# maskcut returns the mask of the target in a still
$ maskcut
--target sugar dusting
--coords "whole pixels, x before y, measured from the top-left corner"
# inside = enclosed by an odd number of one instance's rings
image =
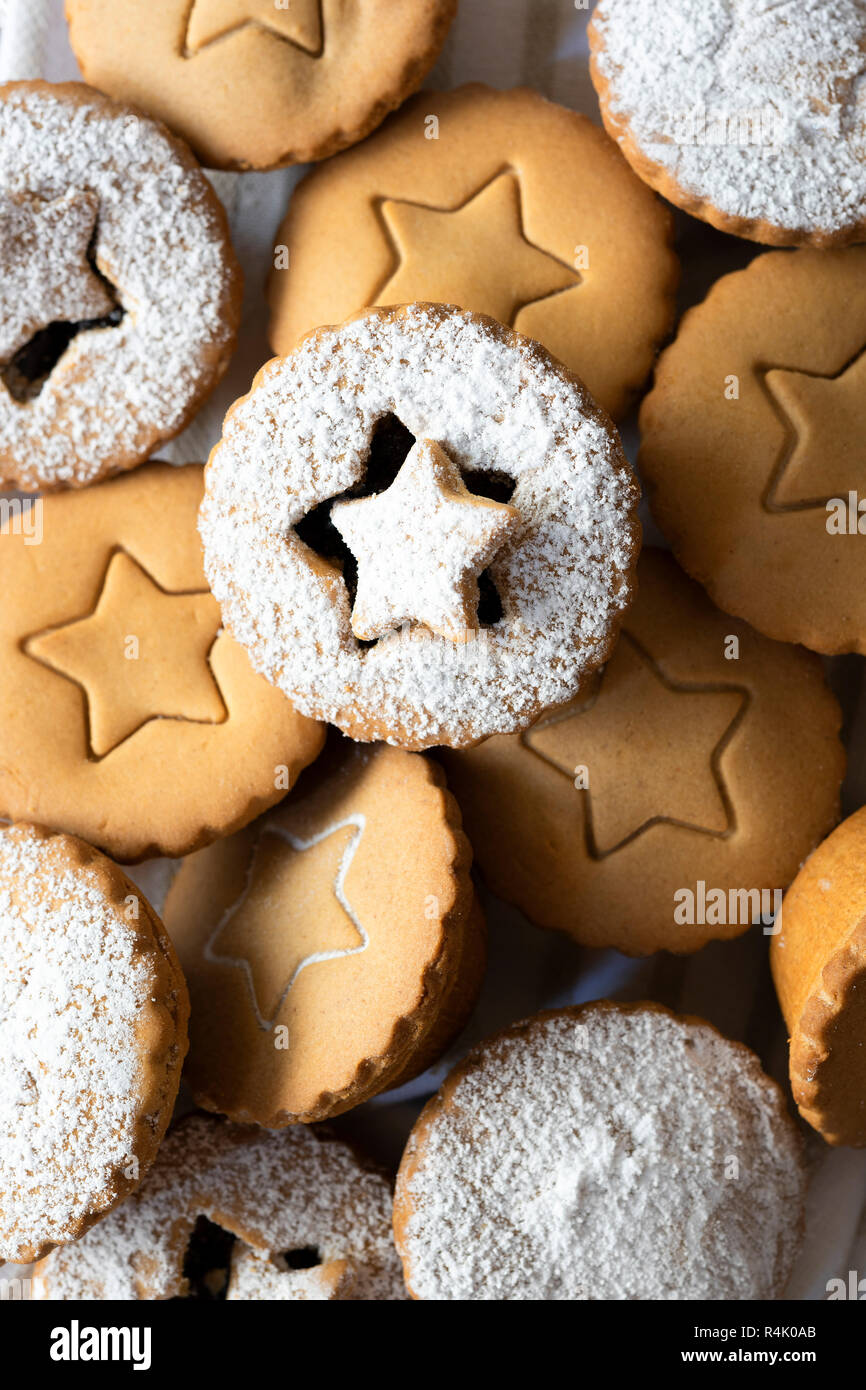
[[[136,1134],[141,1115],[141,1076],[136,1024],[154,989],[154,965],[136,946],[136,936],[119,907],[107,901],[101,877],[89,866],[65,863],[54,842],[20,828],[0,834],[0,1245],[6,1258],[46,1242],[71,1240],[77,1233],[83,1217],[108,1205],[115,1198],[118,1173],[137,1151]]]
[[[439,446],[428,440],[416,441],[390,488],[379,496],[335,503],[330,518],[358,560],[358,584],[351,625],[358,638],[377,638],[411,620],[431,630],[460,641],[477,627],[478,576],[503,546],[507,537],[520,523],[515,508],[469,494],[456,466]]]
[[[14,460],[22,486],[38,486],[41,478],[54,483],[86,483],[109,466],[127,466],[146,457],[159,442],[178,432],[195,400],[218,376],[231,349],[235,326],[227,320],[233,261],[206,179],[186,162],[158,125],[96,97],[92,103],[71,102],[48,89],[25,86],[5,88],[0,96],[0,194],[6,199],[54,200],[86,189],[98,202],[94,259],[127,313],[117,326],[86,330],[75,337],[36,398],[22,404],[0,385],[0,450],[5,461]],[[0,277],[0,320],[25,312],[21,305],[4,305],[3,296],[18,284]],[[57,265],[43,256],[38,265],[46,286],[56,278]]]
[[[561,1014],[532,1022],[481,1050],[483,1061],[463,1076],[419,1147],[411,1139],[409,1151],[418,1162],[406,1186],[412,1210],[405,1229],[404,1254],[409,1282],[420,1299],[478,1300],[751,1299],[779,1296],[798,1249],[805,1188],[798,1137],[780,1096],[753,1055],[719,1037],[712,1029],[651,1010],[590,1009],[581,1015]]]
[[[92,192],[69,190],[60,198],[48,201],[0,196],[0,242],[4,257],[2,287],[0,294],[0,361],[7,362],[35,333],[54,322],[94,319],[110,313],[115,304],[105,284],[94,274],[87,260],[87,251],[98,214],[98,201]]]
[[[613,429],[581,387],[530,341],[510,338],[488,321],[435,305],[375,312],[307,338],[289,358],[269,364],[229,418],[206,471],[206,494],[200,516],[207,574],[229,630],[249,651],[253,664],[288,695],[302,712],[350,729],[355,737],[384,737],[416,747],[443,742],[464,743],[526,726],[545,705],[566,701],[601,660],[627,599],[635,545],[633,518],[638,493]],[[348,592],[340,574],[316,559],[292,529],[313,507],[362,481],[373,428],[391,412],[417,437],[436,441],[462,470],[505,473],[517,483],[511,501],[523,522],[490,565],[504,610],[502,619],[470,642],[456,643],[415,627],[393,632],[362,649],[352,633]]]
[[[659,6],[642,0],[601,0],[592,21],[601,46],[595,58],[608,87],[612,115],[623,121],[641,152],[663,167],[687,193],[706,200],[731,217],[766,220],[786,230],[832,233],[866,219],[866,3],[862,0],[672,0]]]
[[[185,1248],[198,1214],[237,1233],[242,1229],[247,1243],[234,1246],[241,1259],[231,1298],[275,1297],[275,1284],[281,1287],[280,1297],[305,1300],[324,1295],[312,1287],[322,1278],[307,1270],[281,1270],[269,1259],[296,1249],[316,1248],[323,1264],[346,1260],[352,1279],[352,1299],[393,1300],[407,1297],[391,1231],[391,1194],[384,1177],[361,1166],[349,1147],[302,1125],[275,1132],[195,1116],[181,1124],[165,1138],[157,1159],[138,1191],[74,1245],[53,1253],[42,1268],[46,1299],[124,1300],[173,1297],[184,1293],[182,1267]],[[250,1249],[265,1264],[251,1265],[246,1257]]]

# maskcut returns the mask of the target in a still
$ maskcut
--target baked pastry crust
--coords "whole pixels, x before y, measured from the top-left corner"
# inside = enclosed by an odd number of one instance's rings
[[[357,741],[385,741],[416,751],[438,744],[466,747],[495,732],[527,727],[545,706],[571,698],[612,649],[622,615],[631,599],[640,528],[636,515],[637,488],[614,427],[577,378],[538,345],[489,318],[446,306],[422,304],[373,309],[308,335],[289,357],[268,362],[226,417],[222,439],[210,455],[199,522],[208,577],[228,628],[250,653],[252,663],[309,716],[329,720]],[[433,443],[469,478],[471,496],[461,499],[464,510],[476,507],[486,486],[507,478],[522,525],[494,556],[488,571],[500,599],[500,615],[487,623],[480,616],[479,570],[458,566],[457,580],[475,583],[473,624],[460,642],[441,637],[425,625],[422,601],[435,592],[453,554],[450,515],[419,488],[414,508],[395,495],[413,456]],[[375,534],[369,535],[368,562],[383,601],[394,587],[406,621],[366,648],[357,641],[347,559],[307,544],[303,529],[336,499],[368,486],[376,429],[394,418],[413,445],[388,489],[357,503],[368,511],[390,503],[392,524],[405,540],[398,568],[393,545],[375,549]]]
[[[866,1147],[866,890],[863,880],[863,860],[866,849],[866,809],[861,809],[844,821],[806,861],[784,899],[780,932],[771,941],[771,962],[775,984],[790,1037],[789,1070],[793,1095],[803,1118],[831,1144]]]
[[[730,1041],[702,1019],[676,1016],[658,1004],[600,1002],[544,1012],[506,1029],[474,1048],[426,1106],[412,1131],[399,1170],[394,1207],[395,1235],[411,1296],[428,1300],[758,1299],[781,1297],[802,1239],[806,1180],[801,1141],[779,1088],[747,1047]]]
[[[364,138],[419,85],[437,57],[456,12],[458,0],[366,0],[350,7],[341,0],[293,0],[291,7],[258,5],[241,0],[233,6],[222,3],[227,28],[205,43],[190,45],[190,27],[197,19],[191,0],[84,0],[66,0],[71,43],[87,81],[121,99],[133,101],[183,136],[206,166],[225,169],[265,169],[322,159]],[[319,43],[293,28],[293,13],[319,11]],[[199,12],[219,7],[197,0]]]
[[[688,954],[714,939],[736,938],[761,917],[768,923],[801,861],[837,821],[845,757],[840,737],[841,712],[814,654],[767,639],[717,611],[664,551],[647,547],[637,563],[638,594],[605,669],[575,702],[548,712],[522,734],[490,738],[474,749],[439,752],[462,811],[478,865],[492,891],[517,905],[537,925],[567,932],[581,944],[640,955],[663,949]]]
[[[639,177],[674,205],[726,233],[773,246],[810,246],[824,250],[866,240],[866,191],[862,179],[863,117],[856,98],[856,76],[866,29],[857,5],[844,6],[846,24],[819,3],[799,6],[801,30],[793,35],[790,13],[774,7],[678,1],[666,10],[672,25],[682,24],[683,50],[676,55],[681,67],[668,67],[673,45],[670,32],[653,23],[660,48],[648,53],[637,28],[648,12],[642,0],[600,0],[589,25],[590,69],[605,127]],[[638,127],[626,94],[651,88],[656,114],[664,109],[665,128]],[[647,149],[676,148],[679,143],[704,147],[701,165],[678,176],[675,158],[653,158]],[[679,80],[683,73],[714,74],[712,86],[696,89],[719,109],[698,102],[692,108]],[[821,54],[804,52],[820,24],[824,42]],[[610,49],[610,12],[616,12],[618,46]],[[786,165],[782,165],[774,145],[785,154],[800,149]],[[723,48],[728,65],[723,78],[716,65]],[[756,209],[748,215],[733,210],[738,200]],[[762,60],[766,75],[763,85],[752,77]],[[716,120],[729,129],[718,139],[712,127]],[[636,46],[629,52],[621,51],[624,34]],[[725,163],[726,145],[733,145],[734,160]],[[737,28],[743,17],[756,29]],[[797,87],[798,74],[805,74],[805,84]],[[679,120],[687,133],[676,135]]]
[[[803,644],[827,656],[866,649],[866,588],[859,504],[862,476],[859,464],[866,421],[866,246],[834,251],[769,252],[715,283],[704,302],[686,312],[674,341],[659,358],[653,388],[641,403],[638,466],[646,485],[653,515],[684,568],[707,589],[714,602],[776,640]]]
[[[276,241],[288,252],[288,267],[274,268],[269,275],[270,339],[274,352],[283,356],[320,323],[337,323],[366,305],[420,301],[450,303],[497,318],[507,326],[537,340],[583,380],[590,392],[615,419],[622,416],[649,373],[657,348],[672,326],[679,265],[672,247],[673,222],[669,211],[631,172],[613,144],[592,121],[525,88],[501,91],[474,82],[451,92],[425,92],[408,102],[373,139],[306,175],[294,191]],[[436,139],[425,138],[435,118]]]
[[[155,463],[88,489],[54,495],[38,503],[42,537],[38,546],[12,513],[0,523],[0,548],[6,600],[0,613],[0,815],[39,820],[74,832],[127,863],[159,854],[184,855],[243,825],[281,798],[324,744],[324,728],[300,716],[282,694],[254,672],[244,651],[221,628],[220,613],[204,578],[196,521],[203,485],[202,466]]]
[[[392,1196],[386,1178],[325,1129],[301,1125],[278,1133],[190,1114],[167,1133],[157,1161],[138,1192],[81,1241],[48,1257],[36,1269],[36,1296],[48,1300],[136,1301],[191,1297],[203,1299],[313,1301],[391,1301],[406,1297],[390,1226]],[[208,1236],[217,1238],[209,1251]]]
[[[43,313],[31,344],[36,358],[20,376],[19,354],[4,362],[0,396],[0,484],[29,491],[78,488],[139,465],[186,427],[225,372],[234,349],[241,308],[242,275],[230,242],[225,211],[188,147],[161,124],[81,83],[53,84],[38,80],[0,85],[0,204],[44,214],[72,198],[90,200],[91,240],[75,281],[100,284],[114,309],[96,319],[85,307],[70,321],[53,322]],[[0,323],[5,327],[58,281],[71,279],[72,271],[41,250],[38,236],[24,247],[19,240],[6,253],[25,256],[24,279],[4,274],[0,280]],[[68,340],[50,338],[64,329]]]
[[[2,1021],[4,1065],[6,1073],[0,1147],[0,1257],[24,1264],[76,1239],[134,1192],[156,1157],[176,1099],[187,1044],[188,996],[180,966],[164,927],[145,898],[116,865],[78,838],[20,823],[0,830],[0,931],[9,1008]]]
[[[484,921],[470,878],[471,849],[441,770],[428,760],[390,747],[358,747],[338,738],[279,808],[238,835],[184,861],[169,891],[163,914],[188,979],[193,1006],[191,1049],[185,1077],[198,1104],[236,1120],[275,1128],[331,1118],[426,1070],[462,1028],[475,1002],[485,965]]]

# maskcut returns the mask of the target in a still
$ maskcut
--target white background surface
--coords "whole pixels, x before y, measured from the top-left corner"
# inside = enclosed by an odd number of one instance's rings
[[[614,952],[591,952],[531,926],[516,911],[487,898],[492,958],[481,1002],[464,1039],[449,1059],[410,1086],[353,1111],[337,1123],[387,1163],[395,1164],[422,1097],[435,1088],[453,1058],[474,1040],[538,1008],[607,996],[629,999],[648,997],[708,1018],[724,1032],[755,1047],[768,1069],[784,1084],[786,1075],[786,1040],[767,969],[767,941],[758,927],[736,942],[713,945],[687,960],[661,955],[642,962],[632,962]],[[462,0],[458,17],[427,87],[450,87],[475,78],[502,87],[523,83],[598,120],[598,107],[588,74],[585,31],[589,13],[573,0]],[[263,283],[272,258],[275,232],[301,169],[262,174],[217,174],[213,180],[228,209],[235,245],[246,274],[246,293],[239,351],[219,391],[184,435],[160,455],[178,462],[204,458],[218,436],[227,405],[246,390],[255,371],[268,356]],[[788,1295],[797,1298],[824,1298],[827,1279],[854,1269],[866,1276],[866,1152],[831,1150],[807,1130],[812,1173],[807,1240]],[[66,37],[61,0],[6,0],[0,11],[0,79],[42,76],[58,81],[80,76]],[[683,261],[682,308],[699,300],[717,275],[746,264],[759,249],[726,237],[678,213],[678,248]],[[827,663],[828,673],[845,709],[850,764],[843,809],[847,814],[866,800],[866,714],[862,699],[863,661],[855,656]],[[159,906],[172,865],[154,860],[133,873]],[[622,427],[628,452],[634,456],[634,421]],[[647,540],[660,539],[643,508]]]

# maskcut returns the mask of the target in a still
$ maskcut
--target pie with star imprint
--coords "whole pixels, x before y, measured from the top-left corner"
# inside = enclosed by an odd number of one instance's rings
[[[641,408],[640,472],[647,484],[652,512],[682,564],[722,609],[743,618],[772,638],[803,644],[822,653],[866,652],[866,289],[866,247],[764,254],[746,269],[720,279],[703,303],[685,315],[676,339],[659,360],[654,387]]]
[[[224,210],[187,147],[159,124],[81,84],[32,81],[0,85],[0,484],[34,491],[81,486],[137,465],[184,428],[224,373],[234,348],[241,301],[241,273],[230,244]]]
[[[187,1298],[204,1301],[387,1301],[407,1298],[391,1229],[392,1195],[386,1178],[325,1129],[301,1126],[275,1133],[192,1114],[167,1134],[155,1164],[137,1193],[73,1246],[56,1251],[36,1267],[35,1297],[51,1301],[125,1301]]]
[[[664,551],[647,549],[638,563],[638,597],[625,619],[617,647],[591,691],[563,708],[552,710],[522,734],[489,739],[474,750],[441,754],[480,867],[492,891],[516,904],[538,925],[565,931],[582,944],[642,955],[663,949],[687,954],[715,938],[733,938],[761,919],[767,927],[801,861],[835,822],[845,758],[838,735],[842,716],[814,655],[773,642],[715,610]]]
[[[253,671],[243,650],[223,631],[217,603],[206,587],[195,520],[202,490],[202,467],[154,464],[89,489],[35,501],[27,513],[11,512],[0,525],[0,557],[6,598],[0,613],[0,815],[54,825],[76,833],[127,862],[154,854],[180,855],[242,825],[280,798],[323,745],[324,729],[298,715],[283,695]]]
[[[163,915],[187,976],[193,1003],[192,1043],[185,1078],[200,1106],[270,1127],[329,1118],[427,1069],[462,1027],[477,997],[484,965],[484,922],[469,880],[470,849],[440,769],[420,756],[388,747],[360,748],[339,737],[280,807],[233,837],[185,859],[169,891]]]
[[[86,79],[117,98],[133,101],[186,139],[206,166],[230,169],[261,169],[321,159],[362,139],[419,86],[438,55],[456,10],[457,0],[211,0],[107,0],[65,0],[71,43]]]
[[[437,744],[461,746],[528,726],[546,706],[567,701],[608,655],[630,596],[639,533],[636,484],[611,423],[577,379],[538,344],[509,331],[492,319],[442,304],[370,309],[340,325],[312,332],[286,359],[274,359],[259,371],[250,392],[231,408],[206,470],[206,491],[199,518],[207,573],[227,627],[250,654],[252,663],[311,717],[330,721],[359,741],[384,740],[416,751]]]
[[[584,381],[594,396],[616,419],[648,374],[657,347],[672,323],[678,264],[671,246],[671,216],[628,168],[614,144],[589,120],[526,89],[500,91],[474,83],[452,92],[426,92],[409,102],[375,137],[309,174],[294,192],[276,243],[288,252],[270,276],[271,343],[283,355],[318,324],[339,322],[365,305],[426,301],[449,303],[490,316],[540,341]]]

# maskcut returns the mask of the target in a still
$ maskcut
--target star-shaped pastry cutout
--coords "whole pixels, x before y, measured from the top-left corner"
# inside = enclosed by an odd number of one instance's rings
[[[131,556],[117,550],[110,560],[95,611],[85,616],[29,637],[25,643],[26,653],[80,686],[85,694],[91,756],[102,758],[149,720],[167,718],[219,724],[226,718],[226,710],[207,659],[221,624],[219,606],[208,591],[175,593],[165,592]]]
[[[351,619],[354,635],[361,640],[376,639],[405,624],[416,624],[455,642],[467,641],[477,627],[478,577],[521,524],[516,508],[469,493],[457,466],[437,443],[426,438],[415,442],[389,489],[373,496],[333,503],[330,517],[358,562],[357,590]]]
[[[789,443],[772,479],[766,501],[771,510],[824,506],[830,497],[847,497],[849,490],[859,490],[866,475],[866,353],[865,349],[836,376],[821,376],[799,371],[771,369],[765,375],[767,388],[788,425]]]
[[[192,55],[217,39],[223,38],[248,25],[255,24],[314,56],[321,55],[323,39],[321,0],[194,0],[188,23],[185,45],[186,54]]]
[[[359,953],[368,946],[368,938],[346,895],[345,882],[365,826],[359,815],[329,827],[309,840],[299,839],[275,824],[266,824],[257,840],[242,896],[218,924],[205,949],[206,959],[243,970],[258,1023],[263,1030],[272,1028],[291,989],[301,972],[310,965]]]
[[[607,855],[650,825],[662,821],[716,835],[725,835],[731,824],[730,806],[719,769],[719,758],[745,705],[746,694],[737,688],[705,688],[673,683],[629,634],[623,633],[602,678],[598,693],[587,703],[552,716],[521,736],[527,748],[573,780],[578,767],[589,769],[588,801],[587,825],[590,851],[596,856]]]
[[[8,362],[37,332],[56,322],[75,322],[103,317],[115,308],[115,300],[104,282],[94,273],[87,256],[98,213],[98,197],[88,190],[72,190],[52,201],[4,196],[0,201],[0,243],[4,250],[4,266],[0,289],[0,362]]]
[[[383,305],[420,301],[452,303],[471,311],[489,314],[508,326],[513,324],[521,307],[579,284],[581,277],[573,268],[529,242],[524,233],[519,179],[509,171],[498,175],[465,203],[454,209],[443,209],[402,201],[384,200],[380,210],[400,263],[374,300]]]

